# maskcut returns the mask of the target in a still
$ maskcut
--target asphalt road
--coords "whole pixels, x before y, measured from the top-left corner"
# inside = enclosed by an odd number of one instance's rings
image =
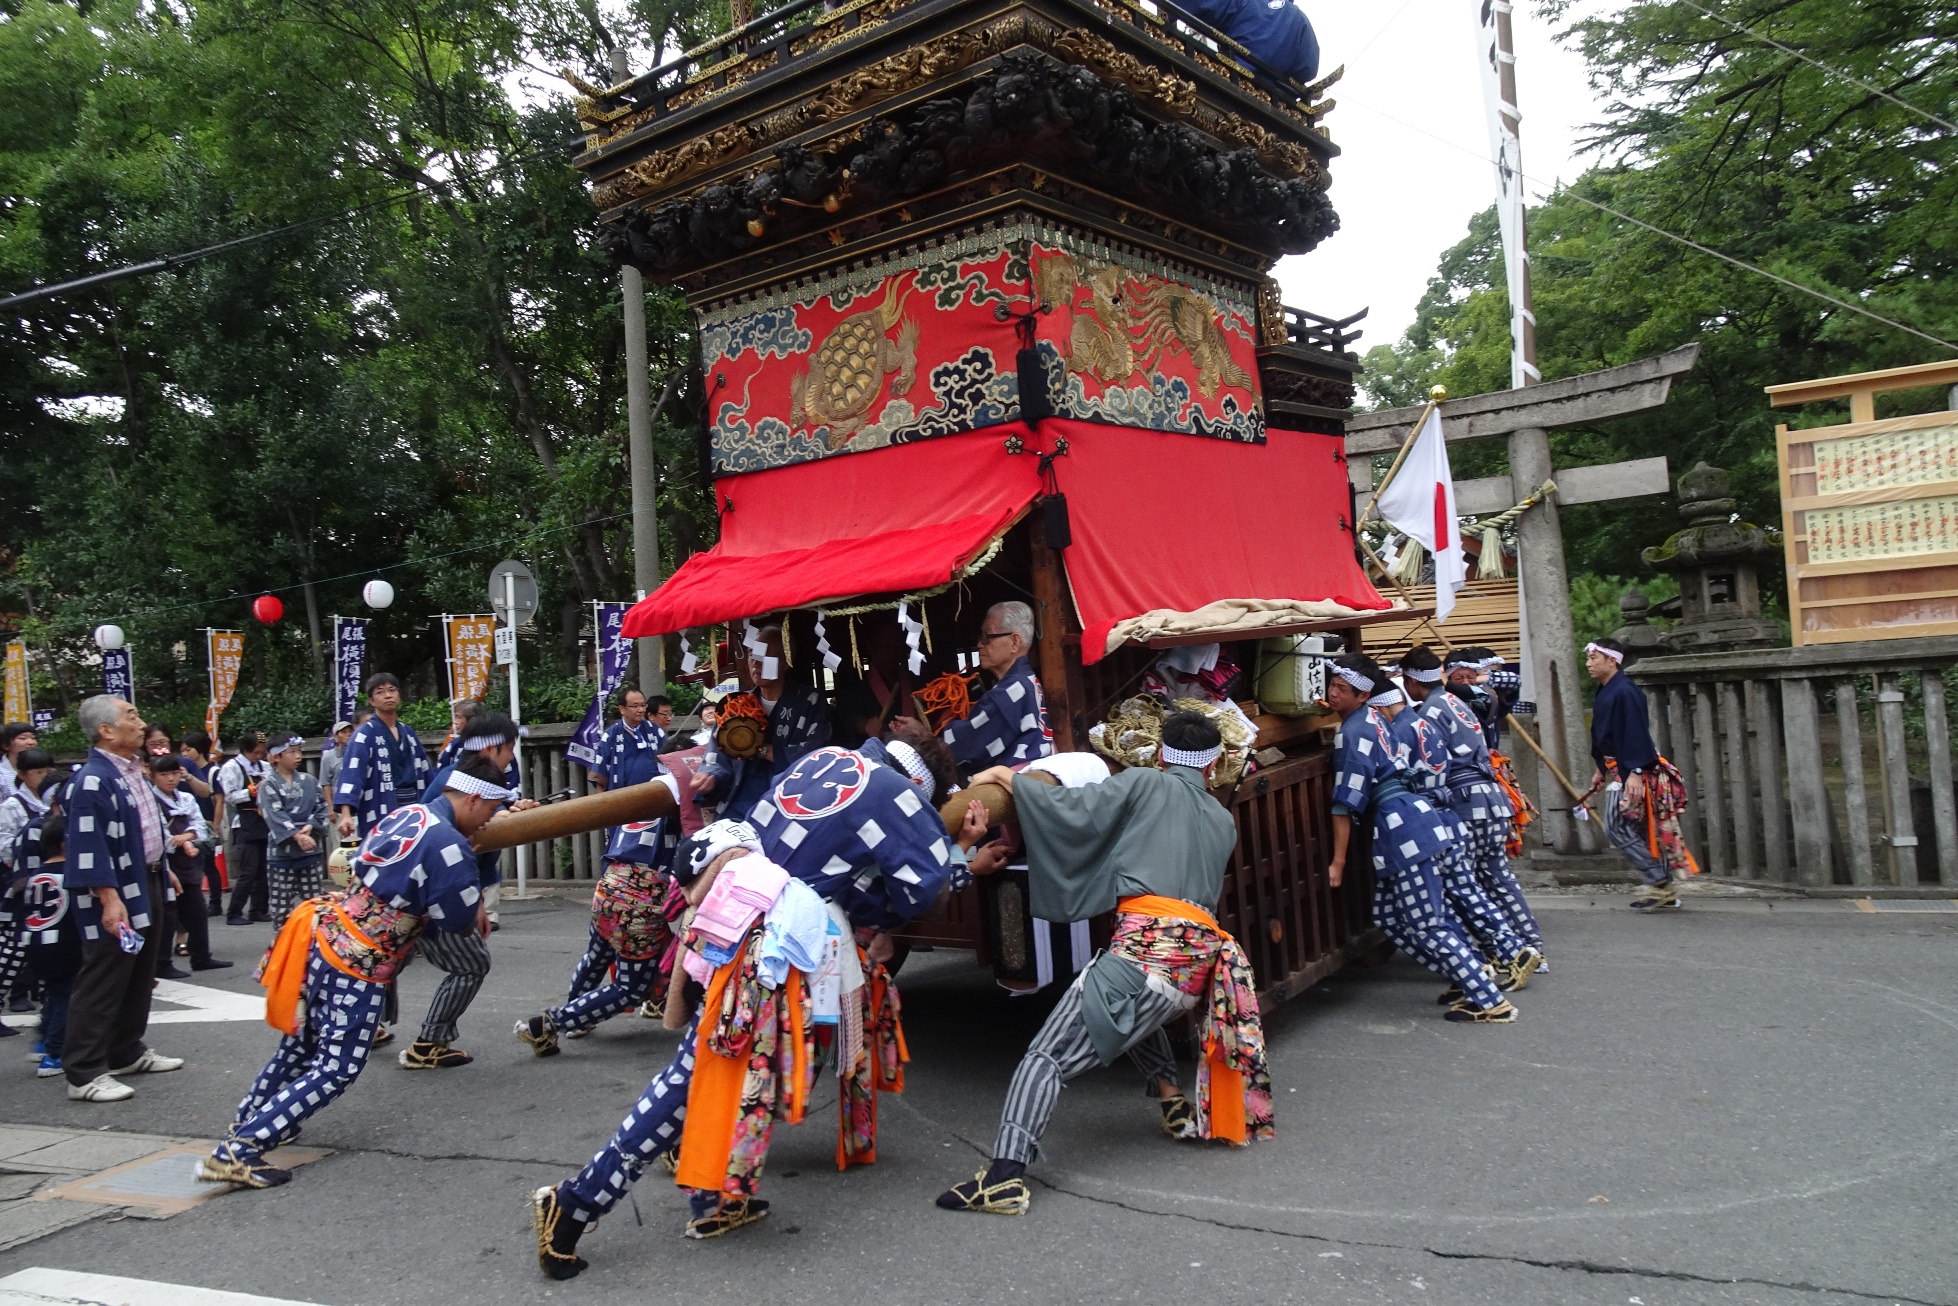
[[[535,1268],[526,1194],[573,1171],[605,1139],[676,1038],[637,1016],[617,1019],[553,1060],[535,1061],[508,1030],[562,988],[587,925],[578,901],[506,902],[493,975],[462,1028],[475,1065],[433,1074],[381,1063],[307,1127],[304,1144],[334,1149],[281,1190],[230,1195],[166,1221],[91,1222],[0,1255],[0,1276],[31,1265],[86,1270],[346,1306],[786,1301],[824,1296],[880,1302],[1253,1302],[1485,1304],[1958,1303],[1958,1253],[1951,1236],[1958,1128],[1953,952],[1958,915],[1863,914],[1842,903],[1716,901],[1659,920],[1634,917],[1620,896],[1540,898],[1554,967],[1518,999],[1524,1018],[1511,1027],[1454,1027],[1438,1019],[1437,982],[1405,961],[1336,977],[1269,1021],[1280,1137],[1242,1152],[1169,1143],[1126,1065],[1089,1074],[1063,1095],[1029,1217],[1012,1219],[936,1211],[932,1196],[979,1167],[1010,1071],[1047,1004],[1006,998],[960,954],[916,955],[902,980],[911,1062],[908,1092],[884,1099],[879,1164],[843,1175],[834,1171],[834,1088],[822,1091],[806,1125],[778,1129],[764,1190],[776,1209],[767,1221],[715,1242],[681,1240],[682,1197],[659,1175],[583,1242],[593,1268],[572,1284],[548,1284]],[[75,1105],[8,1056],[0,1121],[215,1137],[274,1041],[263,1025],[237,1022],[159,1026],[154,1044],[191,1061],[183,1072],[136,1081],[138,1098],[121,1105]],[[419,964],[403,978],[403,1008],[419,1015],[439,975]],[[269,931],[218,927],[224,951],[243,962]],[[243,963],[222,986],[251,992]]]

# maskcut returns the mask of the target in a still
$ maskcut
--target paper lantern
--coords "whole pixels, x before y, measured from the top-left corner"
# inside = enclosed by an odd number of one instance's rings
[[[254,617],[263,624],[272,624],[278,622],[284,614],[284,606],[282,601],[274,595],[266,594],[255,599],[252,604],[252,612]]]
[[[378,578],[368,582],[363,588],[363,599],[370,608],[384,609],[390,606],[395,596],[394,587],[388,582]]]
[[[119,650],[124,647],[125,637],[122,628],[112,624],[104,624],[95,629],[93,639],[98,648],[105,651]]]

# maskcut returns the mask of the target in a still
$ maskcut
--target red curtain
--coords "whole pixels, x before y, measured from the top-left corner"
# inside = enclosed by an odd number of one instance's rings
[[[1355,563],[1341,441],[1335,436],[1272,430],[1265,444],[1250,444],[1053,418],[1031,437],[1020,423],[720,479],[721,543],[685,563],[660,589],[626,614],[624,635],[652,635],[864,594],[910,591],[943,584],[1041,491],[1036,453],[1065,436],[1069,452],[1053,461],[1054,486],[1067,497],[1073,544],[1062,554],[1084,632],[1083,659],[1100,661],[1112,625],[1152,610],[1190,611],[1222,599],[1244,598],[1328,601],[1370,611],[1388,606]],[[1011,434],[1025,440],[1027,452],[1013,456],[1004,445]]]

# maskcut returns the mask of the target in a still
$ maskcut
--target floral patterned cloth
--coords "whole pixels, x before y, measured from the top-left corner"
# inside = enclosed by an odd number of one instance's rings
[[[1253,973],[1241,948],[1227,933],[1197,920],[1124,912],[1119,914],[1109,950],[1199,1000],[1199,1039],[1204,1055],[1199,1061],[1196,1104],[1202,1136],[1212,1137],[1212,1064],[1224,1065],[1243,1076],[1243,1112],[1247,1138],[1268,1139],[1275,1135],[1271,1083]]]
[[[315,940],[333,965],[342,972],[375,984],[388,984],[407,966],[426,918],[397,908],[374,897],[366,888],[357,885],[338,901],[328,900],[316,919]]]
[[[600,938],[621,957],[630,960],[648,960],[659,954],[669,941],[670,923],[667,911],[674,878],[664,870],[642,864],[610,861],[594,892],[592,903],[592,923]]]
[[[1620,814],[1646,829],[1648,846],[1654,856],[1662,858],[1668,870],[1694,876],[1702,871],[1681,835],[1678,818],[1688,807],[1688,798],[1682,775],[1669,760],[1661,756],[1644,771],[1645,786],[1642,797],[1634,799],[1628,791],[1620,796]]]
[[[1525,830],[1537,819],[1539,812],[1535,804],[1523,791],[1517,781],[1512,760],[1505,755],[1492,749],[1490,754],[1492,768],[1497,780],[1509,802],[1513,813],[1505,846],[1506,856],[1513,858],[1523,855]]]

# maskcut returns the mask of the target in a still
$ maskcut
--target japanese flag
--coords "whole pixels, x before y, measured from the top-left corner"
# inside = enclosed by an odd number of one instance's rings
[[[1397,474],[1379,495],[1376,505],[1383,520],[1428,549],[1435,562],[1437,621],[1445,621],[1455,605],[1455,594],[1466,584],[1466,562],[1456,521],[1455,493],[1438,408],[1429,412]]]

